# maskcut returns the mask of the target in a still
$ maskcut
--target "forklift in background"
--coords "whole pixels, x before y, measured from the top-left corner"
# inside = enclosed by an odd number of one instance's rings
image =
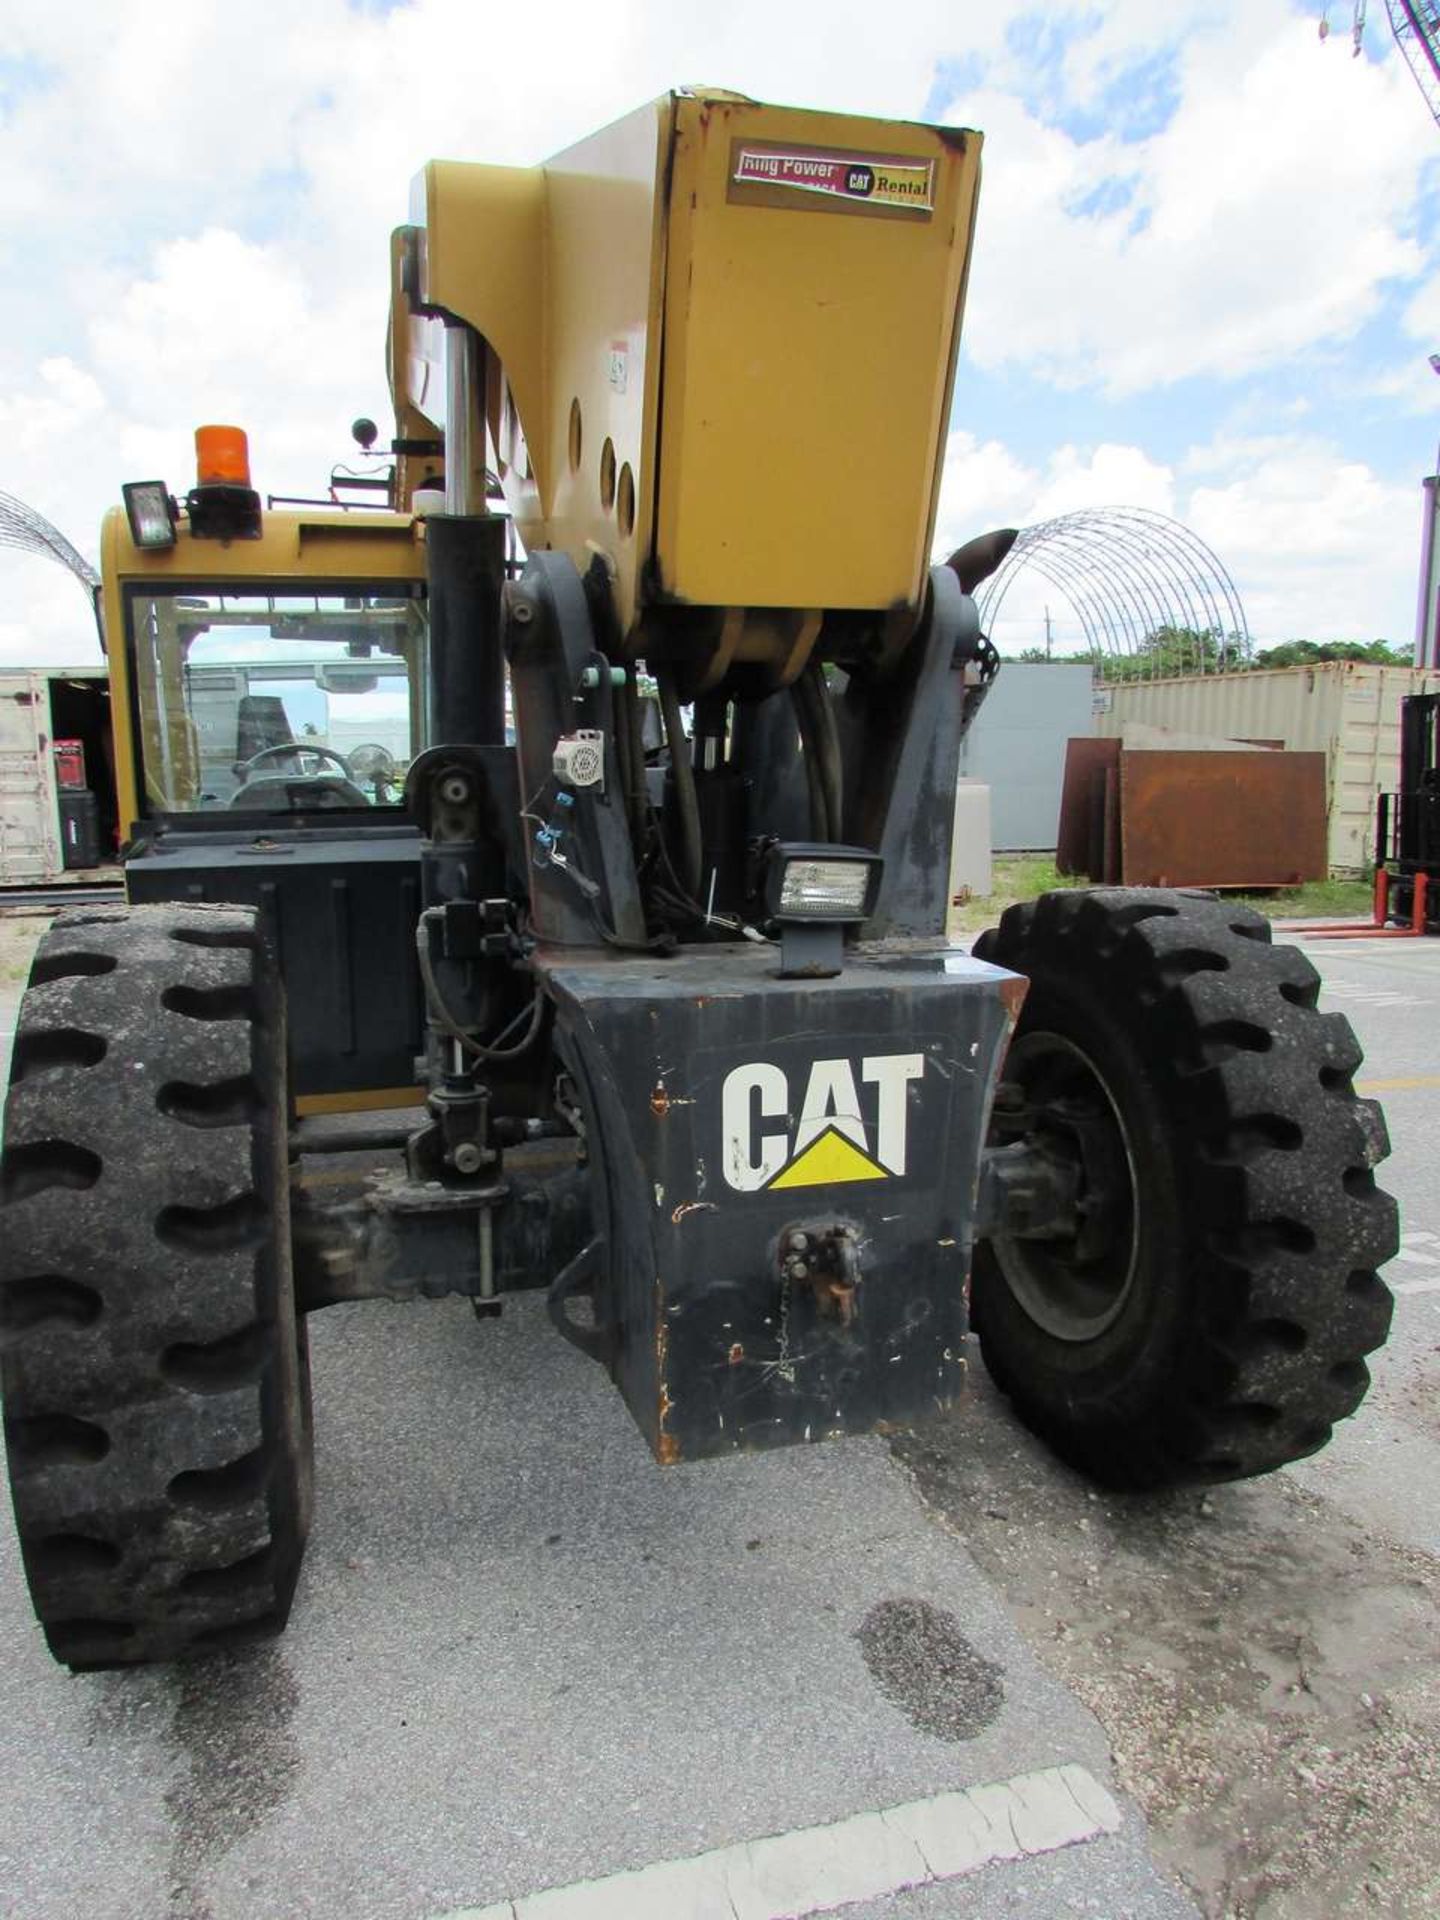
[[[1440,693],[1407,695],[1401,702],[1400,784],[1396,792],[1379,794],[1377,805],[1375,869],[1376,878],[1375,927],[1394,927],[1417,935],[1440,932]]]
[[[982,535],[937,566],[930,559],[979,179],[980,136],[965,130],[780,109],[729,93],[676,91],[536,169],[432,163],[391,246],[394,493],[385,513],[261,510],[239,434],[204,430],[198,483],[179,504],[163,482],[133,483],[103,533],[105,588],[129,903],[66,914],[40,943],[18,1021],[0,1172],[0,1363],[14,1511],[34,1606],[57,1659],[85,1669],[196,1655],[284,1627],[311,1513],[308,1315],[340,1302],[462,1294],[487,1321],[521,1288],[543,1288],[556,1331],[609,1372],[661,1464],[890,1428],[955,1405],[973,1316],[988,1367],[1024,1417],[1078,1467],[1117,1484],[1152,1486],[1258,1474],[1316,1450],[1366,1393],[1365,1356],[1386,1338],[1397,1214],[1372,1173],[1387,1149],[1380,1110],[1353,1089],[1361,1053],[1344,1018],[1317,1010],[1318,976],[1253,913],[1212,896],[1164,890],[1062,891],[1010,910],[968,955],[944,937],[958,750],[997,666],[972,596],[1014,536]],[[361,1183],[318,1177],[358,1145],[378,1159]]]

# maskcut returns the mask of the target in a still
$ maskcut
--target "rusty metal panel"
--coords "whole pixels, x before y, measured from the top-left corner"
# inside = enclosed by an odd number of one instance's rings
[[[1410,693],[1440,690],[1440,672],[1361,662],[1333,662],[1307,666],[1117,684],[1105,689],[1109,707],[1097,718],[1097,732],[1118,738],[1134,722],[1211,737],[1280,739],[1289,750],[1324,751],[1328,757],[1328,858],[1331,869],[1354,869],[1369,864],[1376,794],[1398,784],[1399,700]]]
[[[1291,885],[1326,877],[1326,757],[1323,753],[1121,752],[1119,766],[1122,883],[1129,885],[1190,885],[1261,888]]]
[[[1103,792],[1099,820],[1099,851],[1093,855],[1091,869],[1092,878],[1099,884],[1116,884],[1121,878],[1120,774],[1118,763],[1103,770]]]
[[[1101,877],[1100,861],[1103,832],[1104,769],[1117,767],[1121,748],[1119,739],[1074,737],[1068,740],[1057,837],[1056,865],[1060,874]]]

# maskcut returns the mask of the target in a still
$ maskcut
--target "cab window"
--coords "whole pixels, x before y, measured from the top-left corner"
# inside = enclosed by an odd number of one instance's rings
[[[135,591],[130,598],[130,641],[145,805],[147,812],[278,811],[401,806],[407,765],[423,746],[423,697],[427,631],[423,589],[392,582],[380,590],[307,593]]]

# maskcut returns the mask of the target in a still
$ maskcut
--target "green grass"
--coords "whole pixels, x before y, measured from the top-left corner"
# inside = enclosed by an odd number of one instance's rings
[[[1335,878],[1262,894],[1243,894],[1234,896],[1262,913],[1279,918],[1330,918],[1369,917],[1373,908],[1373,879],[1367,875],[1353,878]]]
[[[1007,906],[1055,889],[1088,886],[1087,880],[1060,875],[1049,856],[1000,855],[993,860],[991,894],[973,897],[953,911],[956,930],[971,934],[994,924]],[[1228,896],[1274,918],[1344,918],[1369,915],[1372,904],[1372,882],[1368,876],[1351,879],[1334,878],[1293,888]]]

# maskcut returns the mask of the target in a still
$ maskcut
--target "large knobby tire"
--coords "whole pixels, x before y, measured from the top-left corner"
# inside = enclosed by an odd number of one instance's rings
[[[1030,986],[998,1097],[991,1141],[1037,1140],[1080,1172],[1080,1231],[1044,1240],[996,1237],[976,1250],[972,1310],[987,1369],[1029,1425],[1076,1467],[1110,1484],[1140,1487],[1231,1479],[1271,1470],[1316,1451],[1361,1401],[1370,1381],[1364,1357],[1385,1341],[1393,1302],[1376,1269],[1397,1251],[1397,1210],[1371,1171],[1389,1149],[1379,1108],[1353,1091],[1361,1051],[1345,1018],[1317,1011],[1318,975],[1297,949],[1273,946],[1263,917],[1215,897],[1144,888],[1054,893],[1013,909],[975,945],[976,956],[1029,976]]]
[[[189,1656],[280,1632],[288,1615],[309,1520],[311,1463],[307,1351],[295,1315],[290,1259],[283,1003],[276,974],[250,908],[170,906],[82,910],[63,915],[39,943],[16,1034],[0,1166],[0,1382],[14,1508],[32,1600],[55,1658],[79,1670]]]

